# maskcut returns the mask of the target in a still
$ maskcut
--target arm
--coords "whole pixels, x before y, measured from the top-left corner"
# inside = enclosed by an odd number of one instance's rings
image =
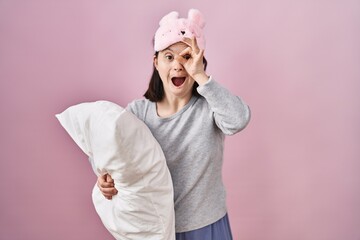
[[[227,89],[218,84],[211,76],[206,83],[202,85],[197,88],[198,92],[205,98],[214,114],[215,124],[221,129],[223,133],[228,135],[232,135],[240,131],[246,127],[249,122],[251,116],[249,107],[238,97],[231,94]]]
[[[197,44],[195,36],[191,39],[184,39],[184,42],[190,45],[178,55],[183,56],[176,58],[185,68],[188,73],[199,85],[197,89],[199,94],[205,98],[214,114],[215,124],[221,129],[224,134],[231,135],[236,133],[246,127],[250,119],[250,108],[238,97],[233,95],[226,89],[217,83],[204,72],[203,60],[204,50],[200,50]],[[190,55],[190,58],[184,57]]]

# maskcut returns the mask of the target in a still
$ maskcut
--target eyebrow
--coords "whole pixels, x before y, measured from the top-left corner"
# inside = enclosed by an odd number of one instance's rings
[[[172,47],[169,47],[163,50],[165,53],[165,51],[169,51],[173,52],[175,51],[170,48]]]

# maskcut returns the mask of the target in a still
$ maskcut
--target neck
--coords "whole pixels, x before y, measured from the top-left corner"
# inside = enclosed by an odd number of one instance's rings
[[[189,96],[178,98],[180,97],[174,97],[164,96],[163,100],[162,100],[156,104],[157,106],[157,112],[158,116],[163,117],[168,117],[176,113],[182,109],[190,100],[192,96],[193,95],[187,95]]]

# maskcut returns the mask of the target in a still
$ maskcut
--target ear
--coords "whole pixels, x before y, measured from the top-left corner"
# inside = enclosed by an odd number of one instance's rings
[[[204,28],[205,26],[205,22],[204,18],[202,14],[199,10],[195,9],[190,9],[188,13],[188,18],[190,22],[194,23],[200,27],[200,28]]]
[[[157,71],[158,69],[158,59],[154,54],[153,58],[153,62],[154,66],[156,69]]]
[[[179,13],[175,11],[173,11],[169,13],[162,18],[159,23],[160,26],[164,25],[168,22],[172,20],[178,19]]]

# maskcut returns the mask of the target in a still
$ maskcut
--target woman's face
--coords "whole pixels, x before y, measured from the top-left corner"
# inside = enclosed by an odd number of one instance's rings
[[[155,67],[158,71],[161,79],[163,83],[165,93],[165,97],[178,97],[182,98],[184,97],[188,97],[192,95],[192,88],[194,83],[194,79],[190,77],[183,66],[178,60],[180,58],[184,58],[186,59],[190,56],[181,56],[179,55],[182,51],[188,47],[188,45],[182,42],[178,42],[163,50],[159,52],[157,57],[154,57],[154,63]]]

